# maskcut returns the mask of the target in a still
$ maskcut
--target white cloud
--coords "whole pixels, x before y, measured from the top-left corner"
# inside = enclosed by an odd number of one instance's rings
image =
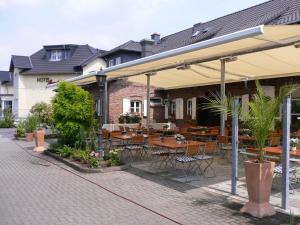
[[[38,0],[1,0],[0,3],[0,10],[2,10],[17,6],[34,6],[38,4],[39,4],[40,1]]]

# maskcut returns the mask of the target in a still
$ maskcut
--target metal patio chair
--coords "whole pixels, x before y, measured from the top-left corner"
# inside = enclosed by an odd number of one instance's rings
[[[132,136],[130,143],[126,145],[124,149],[125,153],[129,156],[130,160],[133,161],[133,153],[134,151],[137,155],[139,153],[141,157],[145,146],[145,139],[143,135],[135,135],[137,136]]]

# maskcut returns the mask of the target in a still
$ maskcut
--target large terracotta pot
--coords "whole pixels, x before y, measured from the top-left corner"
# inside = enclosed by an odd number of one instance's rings
[[[240,211],[251,215],[255,217],[261,218],[267,216],[271,216],[275,214],[275,210],[271,204],[269,203],[272,185],[275,162],[268,162],[258,163],[251,161],[244,162],[247,187],[248,192],[249,202],[244,205]]]
[[[35,137],[36,148],[35,146],[34,151],[41,152],[43,152],[45,149],[44,145],[44,141],[45,131],[43,130],[37,130],[35,133],[34,137]]]
[[[28,142],[32,142],[34,137],[34,133],[26,133],[26,139]]]

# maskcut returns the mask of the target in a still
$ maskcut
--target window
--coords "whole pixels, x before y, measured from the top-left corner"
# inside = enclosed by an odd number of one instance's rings
[[[116,65],[123,63],[121,61],[121,57],[117,57],[116,60]]]
[[[62,50],[52,50],[50,56],[50,61],[58,61],[62,60],[62,54],[63,56],[62,52],[63,54]]]
[[[187,102],[187,114],[188,116],[192,116],[192,99],[188,99]]]
[[[133,113],[141,113],[141,102],[139,101],[131,101],[130,104],[130,112]]]
[[[291,129],[294,130],[298,130],[300,127],[300,99],[292,99],[291,106]]]
[[[176,113],[176,102],[174,99],[171,103],[171,115],[175,115]]]
[[[12,109],[12,101],[4,101],[4,105],[3,109]]]
[[[114,60],[112,59],[111,58],[108,62],[108,67],[114,66]]]

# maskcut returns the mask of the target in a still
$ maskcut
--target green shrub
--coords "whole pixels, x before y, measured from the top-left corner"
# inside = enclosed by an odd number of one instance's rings
[[[15,123],[14,116],[12,113],[11,109],[5,109],[4,108],[3,113],[4,118],[1,120],[0,121],[0,128],[13,128],[14,126],[14,121]]]
[[[58,149],[58,152],[61,157],[66,158],[70,157],[72,155],[73,151],[74,150],[70,147],[66,145],[65,144],[62,148]]]
[[[57,142],[54,143],[52,143],[50,144],[48,149],[51,151],[56,153],[59,154],[59,150],[64,147],[63,146],[61,143]]]
[[[74,146],[81,128],[87,133],[88,137],[95,125],[95,118],[94,103],[92,97],[88,92],[77,86],[73,84],[65,82],[60,82],[58,85],[57,93],[53,99],[52,103],[53,105],[53,118],[55,126],[59,132],[60,136],[62,142],[70,146]]]
[[[89,157],[89,153],[87,151],[81,150],[74,150],[72,154],[72,159],[76,161],[80,161],[84,163],[88,161]]]
[[[106,156],[105,154],[104,160],[108,161],[107,162],[107,166],[109,167],[110,166],[117,166],[121,164],[118,152],[117,150],[110,150]]]
[[[16,137],[25,137],[26,133],[25,125],[25,121],[20,121],[17,126],[16,131]]]
[[[92,168],[98,168],[100,166],[100,162],[99,162],[98,158],[94,157],[90,157],[88,160],[88,165]]]
[[[35,116],[31,115],[30,117],[29,115],[25,121],[25,129],[26,133],[33,133],[36,129],[38,125],[38,120]]]
[[[37,104],[33,105],[30,111],[32,115],[36,117],[40,126],[48,127],[52,126],[53,122],[53,118],[52,117],[53,113],[52,112],[52,108],[51,104],[48,104],[44,102],[39,102],[41,103],[35,103]]]

